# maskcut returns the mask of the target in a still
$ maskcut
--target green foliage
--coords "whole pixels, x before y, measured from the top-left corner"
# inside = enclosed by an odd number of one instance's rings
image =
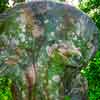
[[[100,51],[98,51],[95,57],[89,64],[86,69],[83,69],[82,72],[86,77],[88,79],[89,85],[89,100],[99,100],[100,98],[100,79],[99,81],[100,77]],[[100,30],[100,0],[82,0],[79,7],[85,12],[93,19],[96,24],[98,28]],[[100,34],[99,35],[99,44],[100,42]],[[100,48],[100,43],[99,45],[99,50]],[[99,30],[99,33],[100,33],[100,32]]]
[[[11,80],[5,77],[1,77],[3,78],[0,78],[0,100],[12,100],[12,95],[10,91],[11,81]]]
[[[65,96],[64,100],[71,100],[69,96]]]
[[[4,12],[8,7],[7,6],[8,0],[0,0],[0,13]]]
[[[82,0],[79,7],[91,17],[92,17],[92,18],[96,23],[97,26],[100,30],[100,9],[99,11],[100,7],[100,0]]]
[[[99,81],[100,77],[100,52],[97,52],[97,53],[93,60],[91,61],[90,62],[88,66],[84,69],[82,70],[82,74],[88,79],[89,89],[89,95],[90,99],[88,100],[99,100],[100,96],[100,79]]]

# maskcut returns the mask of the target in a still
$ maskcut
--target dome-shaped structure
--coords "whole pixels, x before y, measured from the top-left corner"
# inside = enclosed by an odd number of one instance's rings
[[[86,80],[80,83],[79,79],[81,80],[79,73],[82,67],[86,65],[98,49],[98,32],[97,28],[90,18],[80,11],[73,7],[66,4],[62,4],[48,1],[37,1],[35,2],[31,2],[26,4],[22,4],[18,5],[11,9],[7,12],[0,15],[0,75],[2,76],[6,75],[10,77],[14,81],[13,90],[17,96],[15,97],[19,100],[34,100],[31,98],[35,98],[37,100],[63,100],[65,94],[70,95],[72,99],[70,100],[81,100],[85,93],[86,88],[81,87],[85,84],[86,86]]]

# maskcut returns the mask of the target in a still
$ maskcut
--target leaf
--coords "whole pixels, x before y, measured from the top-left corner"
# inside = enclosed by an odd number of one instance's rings
[[[71,100],[69,96],[65,96],[64,100]]]

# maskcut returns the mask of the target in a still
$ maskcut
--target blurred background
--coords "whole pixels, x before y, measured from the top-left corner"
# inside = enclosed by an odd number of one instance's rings
[[[99,45],[99,49],[95,56],[90,62],[87,67],[81,70],[81,74],[83,75],[87,78],[88,82],[89,88],[88,92],[89,100],[100,100],[100,45]],[[54,1],[59,2],[63,3],[61,2],[67,3],[74,6],[83,11],[89,16],[91,17],[96,24],[99,30],[99,34],[100,32],[100,0],[51,0]],[[12,81],[6,77],[1,77],[0,80],[0,100],[12,100],[12,95],[10,91],[10,88]],[[0,13],[2,13],[16,5],[17,3],[26,2],[33,1],[31,0],[0,0]],[[67,97],[66,95],[66,100],[71,100]],[[100,44],[100,33],[99,35],[99,42]],[[34,1],[36,0],[32,0]]]

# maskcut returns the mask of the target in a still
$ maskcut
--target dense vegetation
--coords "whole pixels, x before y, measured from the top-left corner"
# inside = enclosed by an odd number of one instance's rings
[[[7,2],[8,4],[7,0],[0,0],[0,13],[4,12],[7,8]]]
[[[87,67],[88,68],[86,68],[82,70],[82,74],[88,79],[89,85],[89,100],[100,100],[100,53],[98,50],[97,54],[96,54],[94,59],[92,59]],[[100,9],[99,11],[100,7],[100,0],[81,0],[81,2],[79,6],[81,10],[82,9],[85,12],[93,19],[96,24],[99,30],[100,28]],[[2,97],[2,100],[11,100],[11,94],[10,90],[11,80],[7,78],[3,77],[5,78],[0,78],[0,100],[1,100]],[[0,13],[4,12],[8,7],[7,4],[8,6],[8,0],[0,0]],[[18,2],[22,0],[17,0]],[[64,0],[60,0],[62,1]],[[100,38],[100,35],[99,36]],[[67,97],[66,98],[67,100]]]
[[[11,80],[6,77],[0,77],[0,100],[11,100],[12,95],[11,94],[10,90]],[[1,13],[8,9],[8,5],[7,7],[8,3],[8,0],[0,0],[0,13]]]
[[[94,59],[90,61],[90,62],[87,68],[83,70],[82,71],[83,75],[85,75],[88,80],[89,86],[89,99],[92,100],[100,100],[100,34],[99,35],[99,50],[96,55]],[[100,0],[82,0],[79,7],[85,12],[93,19],[97,26],[99,30],[100,33],[100,30]]]

